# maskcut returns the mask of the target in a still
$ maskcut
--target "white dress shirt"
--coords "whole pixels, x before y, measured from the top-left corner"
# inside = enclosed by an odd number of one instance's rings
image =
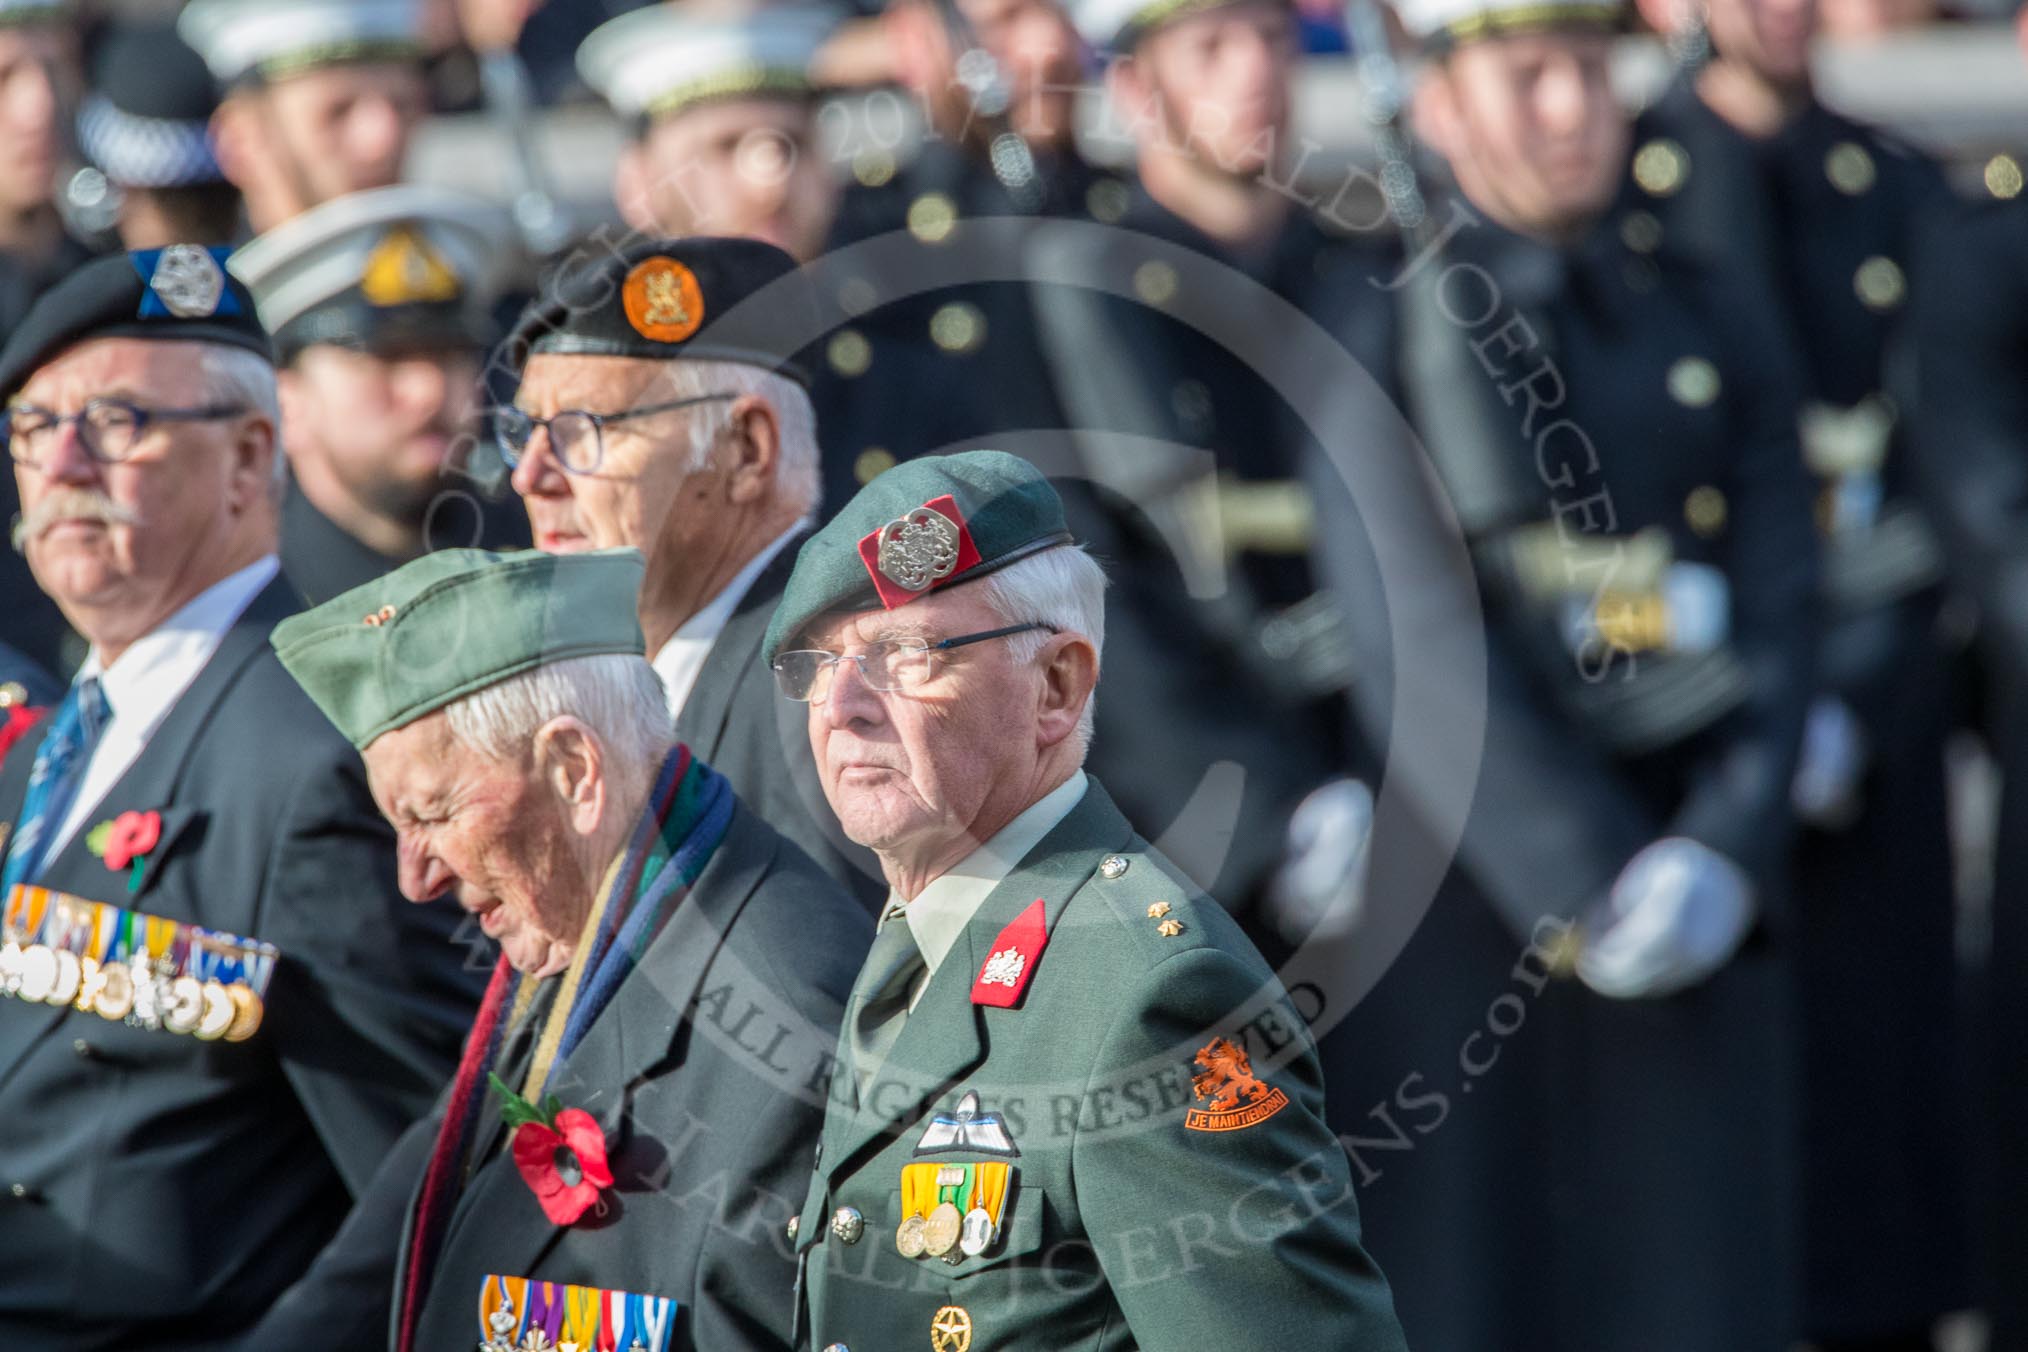
[[[713,645],[754,582],[805,524],[799,522],[754,556],[720,592],[688,619],[655,654],[651,663],[663,685],[672,721],[680,715]]]
[[[108,667],[95,645],[73,681],[99,678],[110,716],[96,744],[71,807],[42,858],[54,859],[144,750],[165,717],[213,655],[227,631],[280,570],[277,556],[269,555],[214,584],[128,648]]]
[[[1080,768],[1064,783],[1037,800],[963,860],[925,886],[914,898],[905,902],[891,890],[884,911],[900,905],[927,966],[910,997],[912,1011],[927,984],[984,901],[1049,832],[1054,829],[1085,796],[1088,786],[1086,773]]]

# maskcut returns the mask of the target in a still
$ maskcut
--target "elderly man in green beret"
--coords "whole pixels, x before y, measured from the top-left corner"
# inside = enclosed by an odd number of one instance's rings
[[[1386,1282],[1362,1247],[1347,1155],[1324,1123],[1316,1050],[1275,975],[1219,906],[1187,884],[1133,829],[1082,767],[1103,647],[1103,572],[1071,539],[1056,492],[1034,468],[1010,455],[983,451],[912,461],[878,478],[803,547],[764,646],[783,696],[808,703],[808,732],[825,793],[849,835],[877,853],[892,891],[847,1010],[821,1148],[795,1230],[811,1347],[839,1350],[1186,1347],[1239,1335],[1235,1346],[1391,1350],[1404,1346]]]
[[[643,562],[631,549],[567,557],[454,550],[431,554],[276,628],[280,661],[363,755],[375,800],[398,833],[402,891],[414,902],[450,894],[503,950],[446,1100],[402,1142],[338,1240],[246,1346],[353,1346],[389,1319],[398,1352],[457,1347],[777,1348],[788,1345],[792,1260],[782,1229],[803,1189],[799,1169],[816,1139],[840,1005],[867,937],[860,909],[810,861],[740,803],[726,781],[675,741],[660,685],[645,657],[635,607]]]

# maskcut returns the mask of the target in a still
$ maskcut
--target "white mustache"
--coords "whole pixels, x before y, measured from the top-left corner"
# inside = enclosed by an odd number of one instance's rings
[[[11,531],[11,546],[18,552],[22,551],[26,542],[39,537],[58,522],[68,520],[95,521],[106,525],[135,526],[142,522],[137,509],[118,502],[102,491],[70,488],[53,492],[17,520]]]

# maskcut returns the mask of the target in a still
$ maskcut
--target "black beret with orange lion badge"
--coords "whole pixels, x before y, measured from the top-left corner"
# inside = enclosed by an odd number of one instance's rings
[[[818,336],[817,305],[809,281],[786,252],[759,240],[700,236],[680,239],[638,239],[607,249],[583,248],[548,280],[541,296],[525,310],[509,340],[511,358],[518,368],[529,356],[548,353],[674,360],[729,361],[755,365],[807,384],[795,354]]]

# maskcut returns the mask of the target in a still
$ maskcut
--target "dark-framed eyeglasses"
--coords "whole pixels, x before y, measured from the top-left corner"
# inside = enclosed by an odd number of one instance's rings
[[[493,410],[495,436],[503,460],[511,470],[519,466],[537,429],[546,429],[552,454],[566,472],[587,475],[597,470],[603,458],[603,428],[609,424],[739,397],[735,391],[709,393],[610,413],[596,413],[583,410],[565,410],[541,419],[510,405]]]
[[[0,439],[5,441],[12,461],[36,469],[54,447],[62,425],[75,422],[80,443],[90,457],[101,463],[119,463],[132,455],[151,423],[163,421],[206,421],[241,416],[248,411],[245,405],[224,403],[182,408],[149,407],[118,398],[96,397],[88,400],[76,414],[63,415],[29,404],[16,404],[0,410]]]
[[[856,663],[862,680],[873,690],[885,692],[905,691],[928,682],[937,672],[941,655],[960,647],[1037,630],[1058,634],[1058,628],[1037,621],[929,642],[918,638],[894,638],[875,641],[857,653],[840,654],[822,650],[795,650],[778,654],[772,666],[781,695],[795,701],[821,703],[827,698],[839,663]]]

